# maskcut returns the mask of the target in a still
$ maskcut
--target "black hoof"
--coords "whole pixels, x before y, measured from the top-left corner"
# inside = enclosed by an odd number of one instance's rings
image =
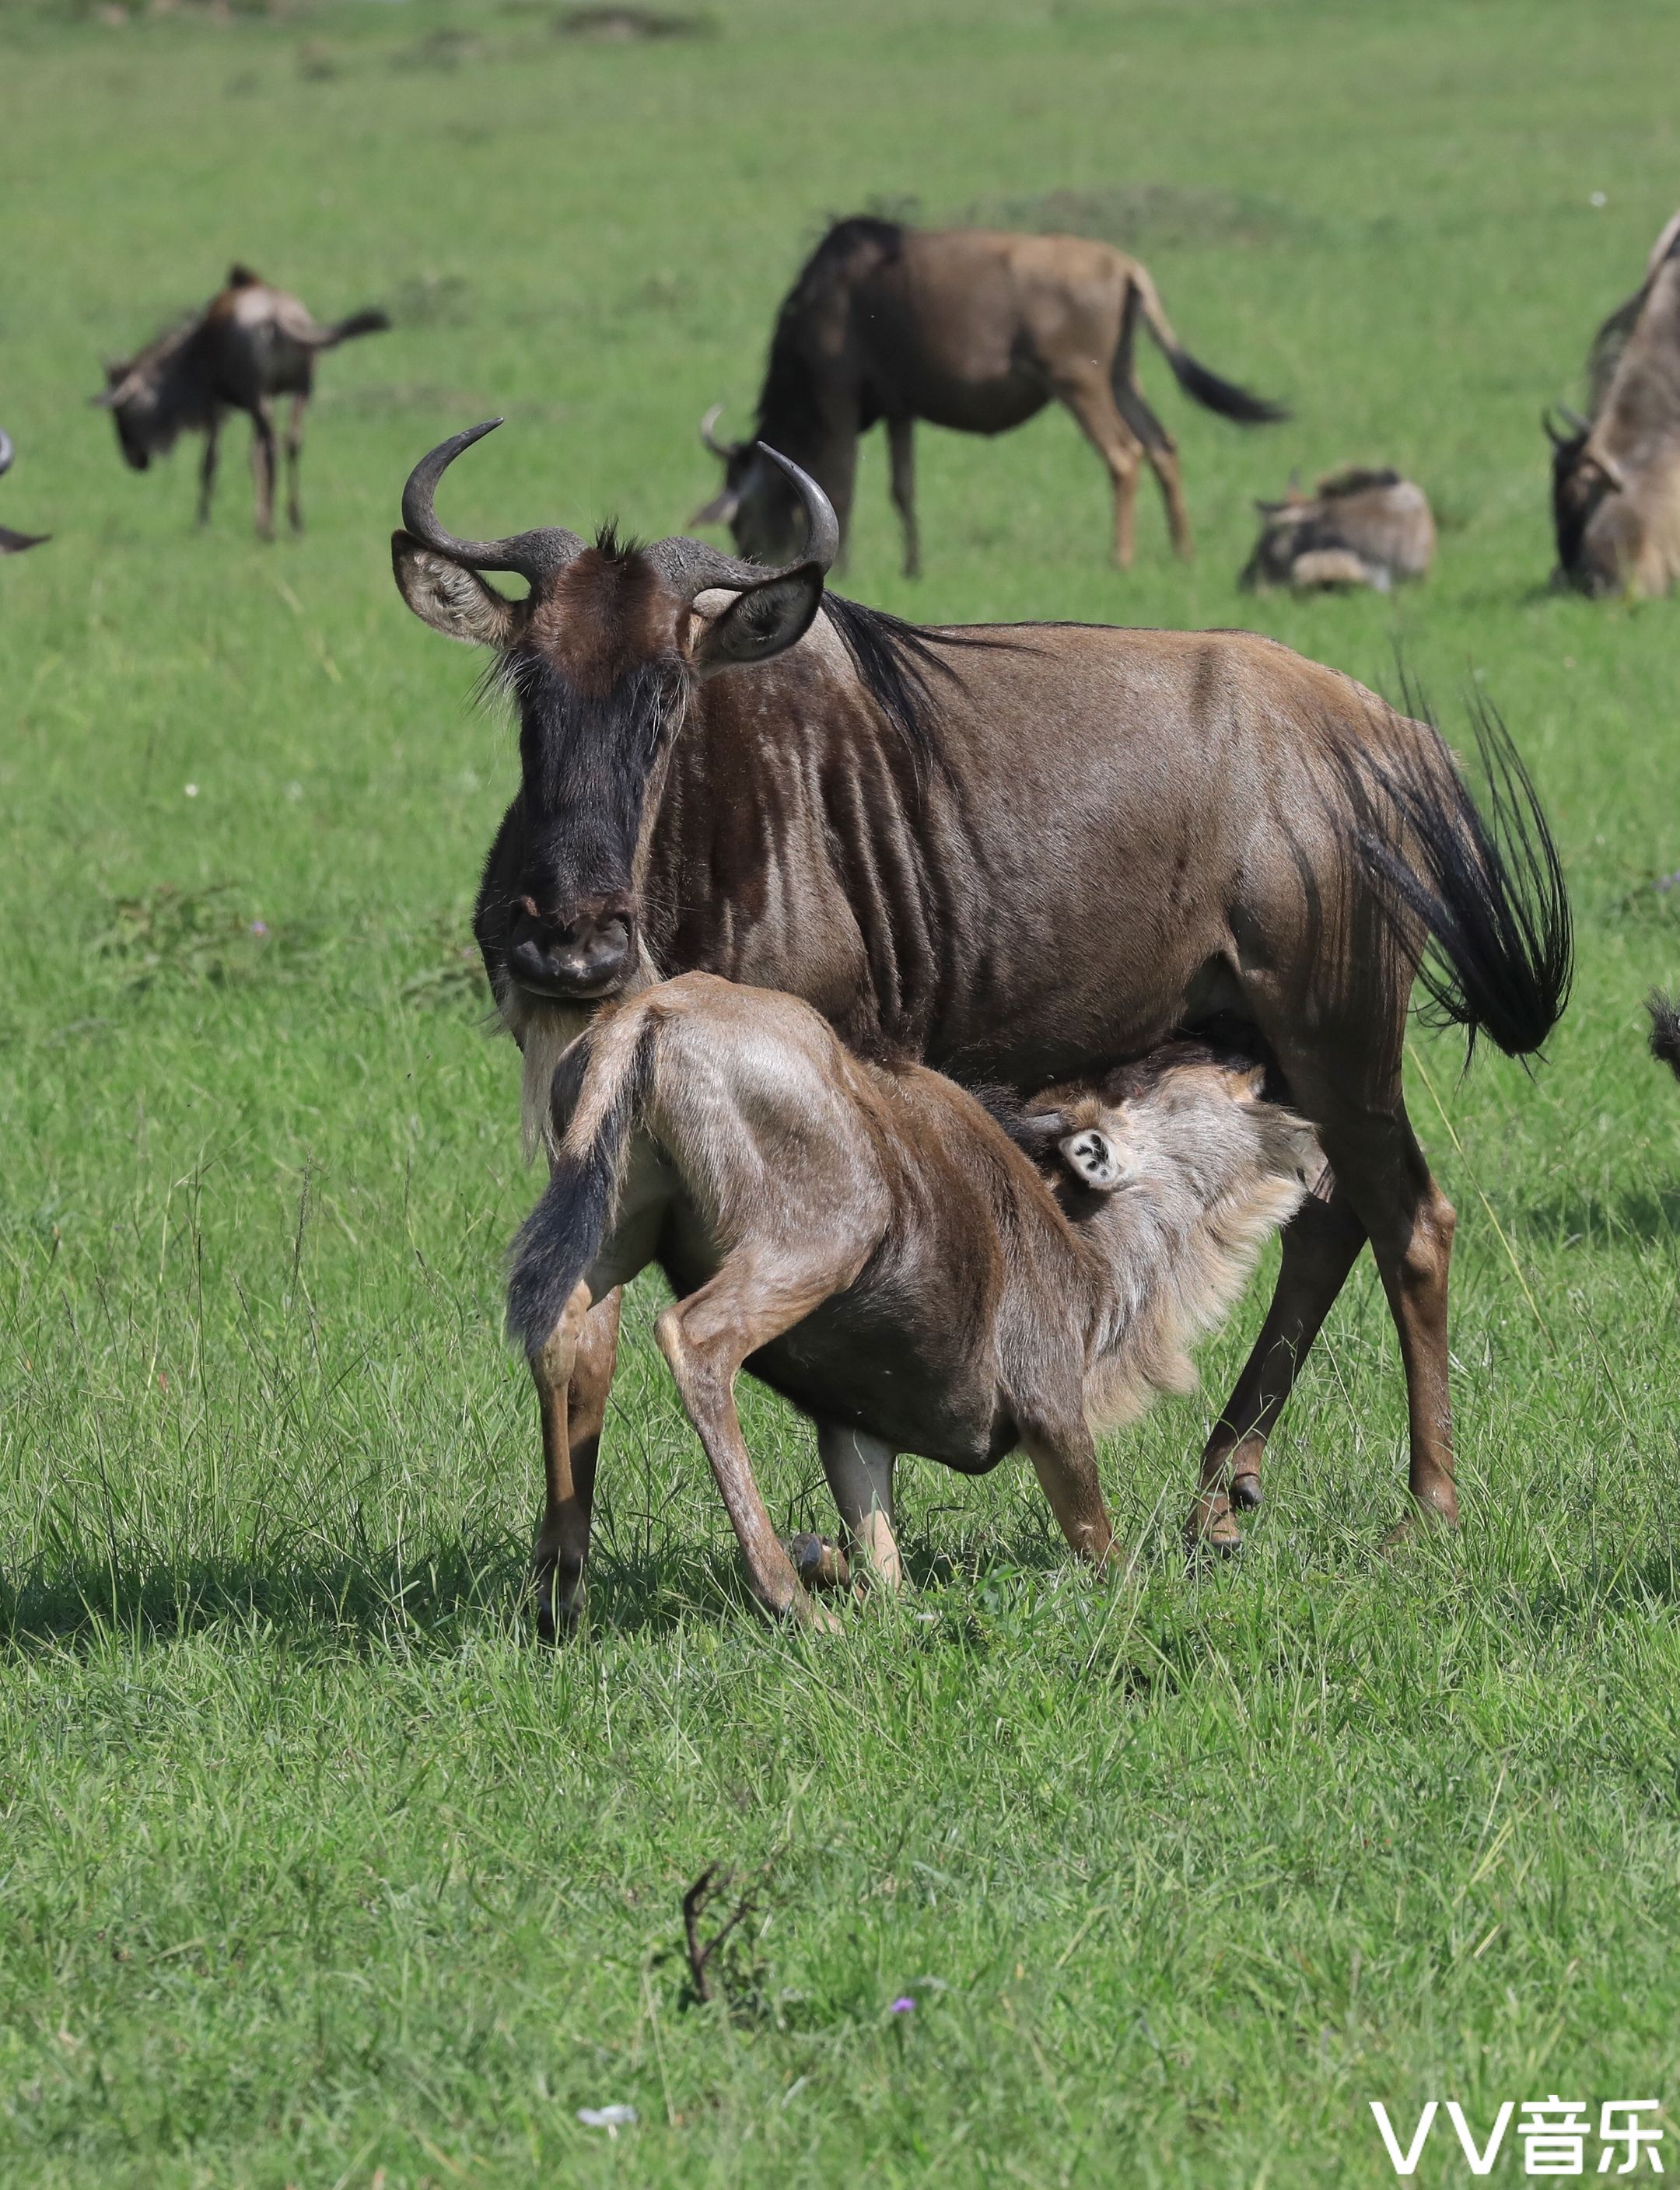
[[[1263,1502],[1263,1494],[1260,1479],[1257,1474],[1245,1473],[1235,1477],[1232,1482],[1229,1495],[1233,1505],[1250,1511],[1260,1509]]]
[[[787,1540],[784,1547],[802,1585],[808,1590],[843,1586],[849,1579],[849,1566],[844,1552],[833,1544],[817,1535],[805,1531]]]

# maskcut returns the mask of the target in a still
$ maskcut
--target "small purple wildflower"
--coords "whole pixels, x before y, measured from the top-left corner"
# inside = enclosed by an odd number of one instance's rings
[[[268,923],[258,918],[250,923],[249,932],[253,936],[259,938],[266,937],[270,933]]]
[[[897,2015],[912,2012],[916,2009],[917,2002],[913,1997],[906,1995],[896,1999],[892,2004],[888,2012]]]

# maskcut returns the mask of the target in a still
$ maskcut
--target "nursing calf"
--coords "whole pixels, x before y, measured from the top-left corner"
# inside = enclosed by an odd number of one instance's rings
[[[1235,1297],[1268,1233],[1292,1216],[1322,1161],[1308,1124],[1261,1096],[1262,1067],[1194,1042],[1172,1042],[1097,1087],[1049,1090],[1004,1124],[955,1083],[922,1067],[871,1064],[849,1052],[815,1010],[792,997],[693,973],[606,1009],[562,1059],[553,1086],[553,1177],[515,1248],[508,1319],[553,1391],[565,1392],[590,1306],[656,1261],[678,1294],[656,1332],[724,1495],[758,1599],[773,1613],[811,1620],[814,1609],[760,1499],[735,1406],[734,1382],[743,1364],[811,1416],[846,1538],[890,1582],[900,1578],[893,1527],[893,1461],[907,1450],[974,1475],[1024,1448],[1070,1546],[1100,1566],[1113,1542],[1097,1472],[1093,1433],[1141,1414],[1155,1392],[1189,1387],[1186,1343]],[[573,1616],[587,1557],[593,1478],[559,1420],[547,1437],[548,1500],[533,1559],[543,1633]]]

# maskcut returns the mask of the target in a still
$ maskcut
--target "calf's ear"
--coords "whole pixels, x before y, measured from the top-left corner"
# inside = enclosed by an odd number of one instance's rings
[[[461,643],[501,649],[511,643],[516,623],[516,605],[487,585],[477,573],[429,550],[405,531],[398,530],[392,536],[393,570],[398,588],[410,610],[434,629]]]
[[[1111,1192],[1123,1183],[1127,1174],[1124,1160],[1113,1142],[1098,1127],[1088,1126],[1064,1137],[1059,1143],[1061,1155],[1071,1171],[1086,1186],[1098,1192]]]
[[[729,667],[763,662],[792,646],[806,633],[815,616],[822,598],[824,572],[812,562],[746,587],[717,616],[702,626],[693,644],[693,664],[698,674],[706,678]]]

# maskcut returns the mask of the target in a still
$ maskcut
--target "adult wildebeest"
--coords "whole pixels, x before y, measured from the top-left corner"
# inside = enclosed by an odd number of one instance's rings
[[[1680,214],[1677,214],[1657,240],[1642,287],[1598,328],[1589,359],[1591,418],[1564,410],[1565,432],[1547,416],[1544,423],[1552,444],[1552,505],[1558,559],[1556,581],[1595,595],[1622,590],[1646,598],[1665,593],[1680,576]]]
[[[316,360],[321,353],[347,340],[387,329],[390,321],[382,310],[369,308],[328,326],[319,326],[298,298],[269,286],[247,267],[234,265],[224,287],[200,313],[159,337],[128,360],[108,365],[106,387],[91,400],[113,412],[121,451],[133,469],[145,470],[153,457],[166,454],[184,430],[205,434],[197,510],[200,525],[208,521],[216,473],[219,432],[225,412],[239,409],[251,417],[257,531],[262,537],[272,537],[276,462],[275,400],[289,395],[292,401],[285,437],[289,520],[295,530],[304,526],[298,481],[304,413],[313,389]]]
[[[1425,576],[1435,546],[1435,528],[1427,497],[1421,488],[1391,468],[1350,468],[1320,479],[1312,496],[1302,495],[1292,484],[1283,502],[1256,503],[1263,521],[1260,537],[1239,582],[1245,589],[1287,585],[1299,591],[1357,586],[1387,593],[1394,582]]]
[[[860,1052],[888,1044],[968,1080],[1030,1089],[1144,1053],[1172,1031],[1230,1013],[1275,1058],[1294,1105],[1313,1121],[1335,1175],[1290,1225],[1273,1309],[1206,1449],[1195,1528],[1214,1543],[1235,1540],[1225,1478],[1256,1504],[1261,1452],[1308,1346],[1369,1237],[1402,1342],[1411,1427],[1410,1491],[1422,1509],[1454,1518],[1445,1296],[1454,1219],[1410,1129],[1400,1083],[1405,1012],[1427,928],[1446,959],[1424,973],[1444,1011],[1513,1054],[1535,1049],[1561,1012],[1570,966],[1569,911],[1554,849],[1514,756],[1493,771],[1492,824],[1483,821],[1439,739],[1351,680],[1257,636],[1053,625],[920,630],[823,591],[839,527],[819,487],[787,467],[812,515],[804,559],[767,571],[684,538],[642,547],[549,527],[503,539],[457,540],[435,517],[436,482],[483,425],[434,448],[408,479],[393,565],[405,600],[436,630],[494,650],[520,718],[521,783],[487,858],[474,925],[502,1017],[524,1048],[526,1120],[541,1132],[556,1059],[599,1000],[655,975],[701,969],[804,997]],[[535,1364],[549,1466],[587,1502],[616,1337],[614,1308],[596,1309],[582,1342],[569,1420],[542,1356]],[[523,574],[529,596],[508,600],[480,573]]]
[[[1680,1007],[1660,991],[1653,990],[1647,1004],[1651,1020],[1649,1047],[1654,1058],[1669,1067],[1680,1080]]]
[[[32,536],[0,526],[0,556],[20,553],[36,545],[43,544],[51,536]],[[0,429],[0,475],[3,475],[12,466],[14,457],[14,445],[3,429]]]
[[[810,1619],[811,1603],[763,1508],[735,1409],[734,1383],[744,1364],[813,1418],[849,1551],[862,1550],[890,1586],[900,1579],[892,1504],[894,1457],[908,1450],[978,1475],[1024,1447],[1070,1546],[1101,1566],[1113,1539],[1098,1479],[1093,1433],[1137,1418],[1158,1391],[1193,1387],[1187,1344],[1236,1297],[1269,1231],[1291,1216],[1322,1162],[1306,1123],[1261,1098],[1264,1066],[1173,1043],[1104,1086],[1043,1091],[1013,1128],[1055,1163],[1057,1191],[976,1098],[925,1067],[873,1065],[852,1055],[809,1004],[693,973],[604,1007],[554,1075],[551,1113],[559,1152],[548,1187],[518,1241],[509,1291],[509,1325],[563,1385],[591,1306],[657,1260],[678,1294],[656,1332],[730,1512],[756,1597],[771,1612]],[[535,1561],[548,1619],[571,1620],[587,1553],[588,1514],[552,1482]]]
[[[778,469],[757,453],[760,444],[786,453],[819,482],[837,513],[843,540],[849,519],[859,436],[879,419],[887,424],[894,501],[903,525],[906,575],[919,570],[911,442],[915,421],[988,435],[1019,427],[1054,399],[1066,406],[1108,468],[1114,491],[1113,558],[1124,569],[1133,560],[1136,484],[1140,461],[1148,460],[1161,490],[1176,552],[1192,552],[1174,440],[1144,398],[1133,358],[1138,321],[1148,326],[1185,392],[1207,407],[1245,424],[1282,419],[1287,413],[1208,372],[1178,343],[1146,269],[1111,246],[1076,237],[1014,235],[979,230],[920,231],[876,218],[855,217],[838,222],[818,245],[780,309],[758,406],[756,440],[726,445],[712,438],[719,406],[702,422],[702,439],[725,463],[724,487],[690,522],[729,524],[741,553],[772,562],[797,555],[804,523],[797,496]]]

